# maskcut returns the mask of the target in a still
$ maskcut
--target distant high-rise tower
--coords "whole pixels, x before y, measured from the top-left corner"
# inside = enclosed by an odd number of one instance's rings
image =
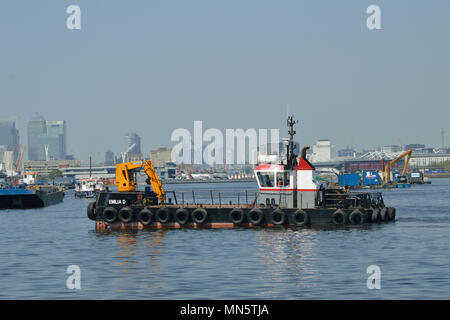
[[[109,166],[110,166],[114,165],[115,161],[114,153],[110,150],[109,150],[105,152],[105,160],[104,165]]]
[[[14,157],[16,159],[19,147],[19,133],[15,125],[15,121],[2,121],[0,124],[0,144],[2,151],[13,151]]]
[[[135,133],[129,133],[125,135],[126,149],[128,150],[126,150],[129,155],[140,155],[141,153],[141,140],[139,136]]]
[[[39,137],[47,132],[46,122],[44,118],[40,115],[37,112],[30,120],[28,123],[27,133],[28,135],[28,159],[34,161],[40,160],[44,160],[44,158],[40,158],[40,153],[44,154],[44,150],[40,151],[39,148]]]
[[[43,117],[36,113],[28,124],[28,148],[29,160],[42,161],[47,159],[52,160],[58,160],[65,159],[66,155],[66,124],[65,120],[55,121],[46,121]]]
[[[47,145],[49,145],[49,158],[57,160],[65,159],[66,155],[66,124],[65,120],[61,120],[57,121],[46,121],[47,138]]]

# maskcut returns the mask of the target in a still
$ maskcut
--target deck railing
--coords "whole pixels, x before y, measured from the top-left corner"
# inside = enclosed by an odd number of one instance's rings
[[[221,206],[222,205],[228,205],[247,206],[252,204],[257,196],[257,192],[246,190],[242,191],[204,190],[194,190],[190,191],[170,191],[166,193],[166,203],[174,203],[180,205],[191,205],[208,204]]]

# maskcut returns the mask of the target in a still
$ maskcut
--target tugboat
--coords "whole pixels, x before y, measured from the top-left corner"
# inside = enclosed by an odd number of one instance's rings
[[[75,198],[95,198],[99,192],[105,191],[105,187],[104,183],[102,179],[92,178],[89,178],[85,179],[79,179],[76,184],[75,187]]]
[[[90,219],[96,221],[97,231],[134,229],[189,228],[279,227],[314,227],[354,225],[385,222],[395,220],[395,208],[385,206],[381,192],[351,192],[343,188],[328,188],[320,179],[316,178],[315,167],[305,158],[308,147],[304,147],[298,160],[294,150],[294,125],[298,122],[290,115],[287,121],[289,138],[286,144],[286,163],[259,163],[254,170],[259,190],[252,202],[240,203],[239,197],[236,203],[222,204],[220,192],[219,199],[214,199],[211,190],[211,203],[197,203],[193,194],[193,203],[185,203],[183,194],[181,204],[177,200],[177,194],[172,191],[174,202],[165,200],[167,195],[150,160],[125,163],[116,165],[116,183],[119,192],[100,192],[96,200],[88,205],[87,214]],[[152,187],[147,186],[144,191],[136,191],[133,174],[143,167],[148,177],[147,181]]]

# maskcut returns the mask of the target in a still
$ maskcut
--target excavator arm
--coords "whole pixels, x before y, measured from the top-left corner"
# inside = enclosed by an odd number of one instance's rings
[[[118,186],[118,192],[131,192],[136,190],[136,185],[134,179],[134,172],[138,169],[143,168],[148,178],[154,192],[162,204],[165,200],[165,191],[155,169],[150,160],[143,161],[122,163],[116,165],[116,186]]]
[[[146,160],[144,165],[144,169],[148,177],[153,190],[162,204],[165,200],[165,191],[155,169],[150,160]]]
[[[384,165],[384,179],[385,183],[389,181],[390,181],[390,169],[393,165],[406,156],[407,156],[407,160],[406,158],[404,166],[402,173],[402,175],[405,175],[411,156],[412,152],[412,149],[408,149],[410,150],[404,152],[394,159],[388,163]]]

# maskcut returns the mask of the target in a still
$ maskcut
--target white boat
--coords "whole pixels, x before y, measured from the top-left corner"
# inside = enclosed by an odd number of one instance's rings
[[[92,198],[96,197],[97,193],[105,190],[105,186],[103,180],[98,178],[87,178],[85,179],[79,179],[76,184],[75,187],[75,197],[78,198]]]

